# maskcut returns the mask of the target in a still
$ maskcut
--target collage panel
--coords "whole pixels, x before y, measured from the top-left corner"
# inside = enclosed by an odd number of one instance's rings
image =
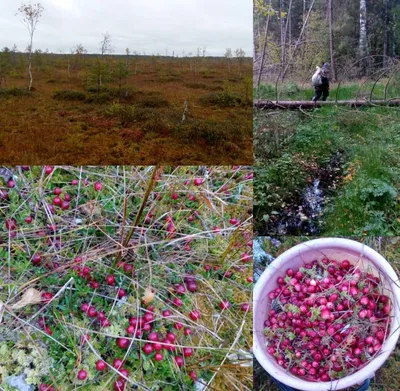
[[[254,74],[255,105],[254,124],[255,184],[255,230],[260,235],[292,235],[329,236],[400,235],[399,193],[400,183],[400,113],[399,109],[400,75],[399,49],[400,45],[399,19],[400,5],[397,1],[386,0],[374,1],[369,0],[353,1],[342,0],[288,1],[255,1],[254,16],[254,41],[255,45]]]
[[[130,0],[107,1],[45,0],[21,4],[13,0],[2,0],[0,31],[0,163],[12,165],[23,164],[83,164],[102,165],[115,164],[141,165],[164,164],[252,164],[252,3],[239,0],[198,0],[194,1]]]
[[[0,206],[0,388],[7,391],[134,390],[253,390],[251,297],[253,281],[251,249],[252,245],[252,168],[244,166],[187,166],[183,167],[135,166],[7,166],[1,169]]]
[[[390,237],[312,238],[304,236],[284,236],[276,237],[267,236],[254,238],[254,278],[255,282],[253,310],[254,346],[254,391],[306,390],[385,391],[398,391],[400,382],[399,373],[400,296],[399,271],[400,237]]]

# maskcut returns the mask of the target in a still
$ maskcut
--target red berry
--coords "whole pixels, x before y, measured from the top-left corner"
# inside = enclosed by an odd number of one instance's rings
[[[113,275],[109,275],[106,277],[106,281],[108,285],[113,286],[115,285],[116,279],[115,281],[115,276]]]
[[[177,323],[174,323],[174,328],[178,330],[182,329],[183,328],[183,324],[179,322],[175,322]]]
[[[154,356],[154,359],[157,361],[162,361],[163,359],[163,355],[161,353],[157,352]]]
[[[180,298],[176,297],[175,299],[174,297],[173,304],[179,307],[183,306],[183,302]]]
[[[190,318],[194,321],[197,321],[200,317],[200,312],[196,310],[194,310],[189,313]]]
[[[184,364],[184,360],[182,356],[177,356],[174,358],[175,362],[179,368],[183,366]]]
[[[206,179],[201,178],[197,178],[195,179],[194,180],[194,184],[195,186],[199,186],[203,184],[205,180]]]
[[[90,306],[87,312],[88,316],[92,318],[96,317],[97,315],[97,311],[95,307],[91,306]]]
[[[118,380],[114,382],[114,390],[117,391],[124,391],[125,383],[125,381],[121,379],[118,379]]]
[[[95,182],[94,187],[95,190],[97,191],[101,191],[103,186],[100,182]]]
[[[28,224],[30,224],[33,220],[32,216],[28,216],[25,218],[25,222]]]
[[[118,297],[121,298],[122,298],[127,295],[126,291],[124,289],[120,288],[119,288],[117,292]]]
[[[193,350],[190,348],[183,348],[183,353],[185,357],[191,357],[193,354]]]
[[[123,360],[122,360],[118,358],[114,360],[113,363],[113,367],[118,370],[123,366]]]
[[[87,372],[84,370],[80,370],[77,375],[77,378],[80,380],[85,380],[87,377]]]
[[[189,328],[185,328],[184,331],[184,335],[188,335],[187,336],[192,334],[192,330]]]
[[[104,371],[107,367],[106,363],[102,360],[98,360],[96,363],[96,369],[99,371]]]
[[[10,188],[14,188],[16,185],[15,181],[11,179],[7,182],[7,187]]]
[[[120,380],[125,380],[125,378],[123,377],[128,377],[129,375],[129,373],[127,369],[120,369],[119,371],[121,375],[124,375],[122,376],[120,376]]]
[[[250,307],[251,306],[247,303],[243,303],[240,308],[241,310],[245,312],[249,311]]]
[[[195,381],[199,378],[198,377],[195,371],[190,371],[189,374],[190,378]]]
[[[12,231],[10,230],[15,230],[17,226],[16,221],[14,218],[9,218],[11,219],[6,220],[5,225],[7,230]]]
[[[76,179],[75,179],[71,181],[71,184],[74,186],[78,185],[79,183],[80,182]]]
[[[45,169],[44,167],[46,175],[50,175],[53,171],[55,169],[51,166],[45,166]]]
[[[129,339],[125,338],[118,338],[117,343],[118,346],[122,349],[127,349],[129,347],[130,343]]]
[[[153,351],[153,345],[148,343],[146,343],[143,347],[142,349],[145,354],[148,355],[152,353]]]
[[[56,195],[60,195],[62,193],[62,189],[58,187],[57,187],[53,190],[53,194]]]
[[[220,302],[219,306],[221,310],[225,310],[230,308],[230,304],[229,301],[225,300],[221,302]]]
[[[162,313],[163,317],[170,317],[172,315],[170,311],[168,310],[164,310]]]
[[[40,264],[42,260],[42,256],[39,254],[34,254],[31,260],[31,263],[36,266]]]

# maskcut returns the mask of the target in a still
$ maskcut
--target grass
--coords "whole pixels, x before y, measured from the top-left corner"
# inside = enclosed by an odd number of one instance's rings
[[[262,234],[273,234],[275,227],[271,217],[284,215],[287,204],[301,203],[303,191],[317,177],[322,178],[326,199],[324,214],[317,219],[321,235],[395,235],[400,233],[400,213],[397,203],[398,191],[400,183],[400,164],[399,111],[395,109],[374,107],[355,110],[333,106],[306,112],[256,112],[254,140],[256,161],[255,198],[255,218],[256,230]]]
[[[251,313],[240,309],[243,303],[250,302],[252,285],[247,279],[252,273],[251,263],[240,262],[242,254],[248,251],[252,233],[251,206],[252,199],[251,170],[245,167],[112,167],[47,166],[24,169],[11,167],[3,176],[14,175],[16,187],[9,189],[1,184],[0,219],[2,230],[0,238],[0,385],[7,391],[15,390],[4,383],[8,375],[27,374],[26,380],[37,387],[41,383],[52,384],[60,391],[75,389],[95,391],[110,389],[120,373],[110,367],[103,373],[94,368],[99,357],[111,365],[116,357],[125,359],[124,367],[129,371],[127,382],[130,389],[194,390],[196,386],[189,375],[192,370],[197,374],[199,381],[216,390],[237,387],[250,391],[252,386],[252,370],[244,365],[251,356],[249,352],[252,345]],[[164,337],[169,330],[176,334],[175,351],[162,350],[164,358],[161,362],[154,361],[154,352],[147,356],[140,351],[147,340],[147,332],[132,335],[126,332],[129,317],[153,313],[152,330]],[[89,303],[104,312],[111,325],[103,328],[95,318],[89,318],[80,308],[83,303]],[[69,208],[51,211],[56,187],[62,189],[62,200],[68,193],[71,197]],[[174,286],[187,283],[191,278],[197,285],[197,292],[178,295]],[[183,347],[191,347],[194,355],[185,359],[185,366],[180,369],[174,364],[174,356],[182,355]],[[122,349],[115,343],[121,336],[129,339],[129,349]],[[189,336],[174,327],[177,321],[193,331]],[[84,381],[76,380],[77,372],[83,369],[87,371],[89,377]],[[222,311],[218,305],[223,300],[228,300],[232,307]],[[115,286],[108,285],[104,279],[111,274],[115,276]],[[202,315],[196,322],[189,315],[195,308]],[[8,231],[4,223],[14,218],[16,227]],[[45,291],[53,295],[48,303],[40,299]],[[29,291],[39,295],[39,300],[24,297]],[[32,265],[33,255],[41,255],[39,265]],[[119,298],[117,288],[125,289],[126,296]],[[194,185],[195,178],[205,179],[201,185]],[[182,300],[181,307],[171,302],[178,298]],[[98,182],[103,186],[98,192],[93,186]],[[29,216],[33,217],[31,223],[24,220]],[[91,337],[86,341],[81,337],[85,335]],[[242,358],[237,360],[239,350]],[[171,316],[164,314],[169,309]]]
[[[197,67],[195,72],[190,59],[155,59],[148,57],[132,58],[130,73],[119,89],[117,80],[107,75],[99,92],[92,76],[93,57],[88,56],[80,66],[72,64],[69,75],[62,56],[56,61],[47,57],[41,69],[33,68],[35,90],[30,93],[26,90],[28,81],[25,76],[25,68],[17,69],[7,78],[7,85],[13,88],[0,91],[0,152],[3,164],[41,164],[44,156],[48,164],[156,164],[160,162],[166,164],[252,164],[252,131],[251,102],[247,100],[248,81],[251,77],[252,68],[250,59],[244,63],[241,77],[236,66],[229,75],[225,59],[204,58]],[[181,124],[186,100],[188,107],[185,128],[190,128],[189,123],[204,123],[207,129],[209,119],[219,127],[226,126],[225,143],[210,145],[209,141],[203,140],[193,143],[178,137],[181,132],[174,132]],[[104,115],[115,103],[139,109],[148,108],[152,110],[151,119],[143,118],[128,122],[123,118]],[[128,131],[141,131],[145,137],[128,144],[123,136]],[[157,121],[164,123],[160,130],[153,123]],[[109,61],[121,61],[126,60],[111,56]],[[218,94],[231,97],[229,101],[220,98]],[[238,127],[246,131],[238,133],[234,130]],[[234,83],[227,80],[234,77]]]
[[[371,382],[370,391],[397,391],[400,380],[398,370],[400,363],[400,342],[398,342],[396,348],[385,363],[375,374]],[[351,239],[363,242],[377,251],[388,261],[399,275],[400,264],[398,260],[400,255],[400,240],[396,237],[372,237],[355,237]],[[280,243],[278,246],[266,238],[263,238],[263,246],[266,252],[275,258],[287,250],[295,245],[309,240],[311,238],[303,237],[290,237],[287,236],[278,238]],[[279,389],[273,382],[269,374],[255,361],[255,366],[254,391],[279,391]],[[343,390],[346,391],[356,391],[359,387],[354,387]]]

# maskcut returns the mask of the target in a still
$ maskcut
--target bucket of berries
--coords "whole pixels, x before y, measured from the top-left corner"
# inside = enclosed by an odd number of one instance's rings
[[[390,264],[377,252],[364,244],[351,240],[335,238],[323,238],[309,241],[298,245],[283,253],[268,266],[259,279],[254,290],[254,353],[258,361],[270,375],[287,386],[306,391],[318,391],[339,390],[359,384],[372,377],[385,362],[395,347],[400,334],[400,281]]]

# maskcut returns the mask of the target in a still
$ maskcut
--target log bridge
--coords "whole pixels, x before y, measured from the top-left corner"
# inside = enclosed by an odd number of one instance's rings
[[[344,105],[352,107],[373,106],[400,106],[400,99],[393,99],[391,100],[359,100],[320,101],[316,102],[310,101],[280,101],[262,100],[258,100],[254,102],[254,107],[261,109],[311,109],[324,106],[340,105],[344,106]]]

